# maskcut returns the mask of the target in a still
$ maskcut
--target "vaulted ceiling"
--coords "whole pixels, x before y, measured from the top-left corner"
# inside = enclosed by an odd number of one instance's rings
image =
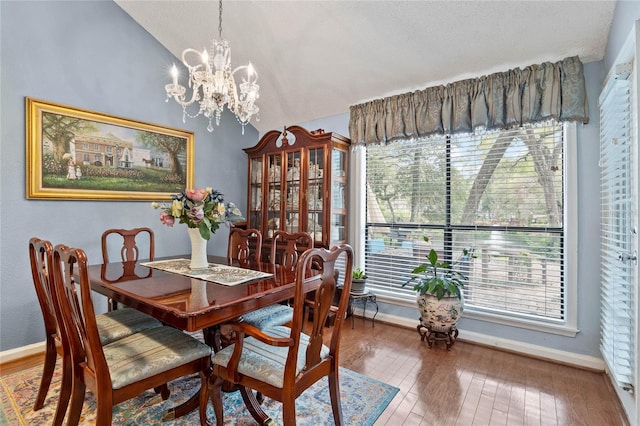
[[[223,6],[223,37],[229,41],[232,49],[232,68],[252,62],[259,74],[260,96],[260,121],[251,123],[261,132],[288,125],[348,112],[350,105],[399,93],[548,61],[554,62],[569,56],[578,55],[584,63],[602,60],[616,1],[299,1],[224,1]],[[142,1],[116,0],[117,4],[179,59],[185,48],[205,49],[218,34],[218,1]]]

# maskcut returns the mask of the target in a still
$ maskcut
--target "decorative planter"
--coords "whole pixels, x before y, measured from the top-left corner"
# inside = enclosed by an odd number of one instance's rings
[[[358,279],[352,278],[351,292],[354,293],[365,293],[366,289],[366,279]]]
[[[207,250],[207,243],[208,241],[201,236],[198,228],[187,228],[191,243],[191,258],[190,269],[201,269],[208,268]]]
[[[429,294],[417,295],[417,302],[420,315],[420,323],[417,328],[422,340],[428,339],[429,347],[432,347],[433,341],[440,340],[446,341],[448,351],[457,338],[458,332],[456,325],[463,311],[463,299],[456,297],[444,297],[438,301],[436,296]]]

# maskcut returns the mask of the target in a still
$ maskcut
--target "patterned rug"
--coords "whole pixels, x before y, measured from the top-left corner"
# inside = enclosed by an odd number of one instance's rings
[[[43,408],[35,413],[32,408],[39,384],[42,367],[39,366],[0,378],[0,425],[48,425],[52,422],[59,390],[60,376],[60,369],[58,365]],[[113,425],[194,425],[199,423],[197,411],[172,422],[161,422],[162,415],[167,409],[175,406],[186,400],[200,384],[199,377],[195,375],[170,382],[171,397],[166,401],[152,391],[148,391],[138,397],[120,404],[113,408]],[[372,425],[399,390],[397,388],[344,368],[340,368],[340,378],[341,398],[344,422],[348,425]],[[297,421],[298,425],[333,425],[328,386],[325,378],[306,390],[296,401]],[[256,424],[245,407],[239,392],[224,394],[225,425],[251,425]],[[95,398],[87,391],[80,425],[95,425]],[[263,409],[278,424],[282,424],[281,403],[265,398]],[[215,423],[213,408],[209,403],[208,412],[209,420]]]

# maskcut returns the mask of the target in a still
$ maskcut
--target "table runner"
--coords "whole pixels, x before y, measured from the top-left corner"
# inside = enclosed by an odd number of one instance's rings
[[[213,263],[209,263],[207,268],[197,269],[190,269],[190,259],[171,259],[166,260],[140,263],[143,266],[185,276],[229,286],[237,285],[254,280],[273,276],[273,274],[254,270]]]

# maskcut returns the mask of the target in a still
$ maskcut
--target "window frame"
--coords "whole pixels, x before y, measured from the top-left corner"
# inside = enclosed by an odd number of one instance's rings
[[[472,319],[571,337],[575,336],[579,331],[577,327],[577,275],[577,229],[578,225],[577,180],[578,173],[577,162],[577,123],[563,123],[564,145],[563,178],[564,186],[563,219],[564,233],[563,246],[565,310],[564,321],[553,323],[509,316],[467,307],[462,317]],[[353,231],[350,239],[356,254],[355,267],[365,267],[366,229],[366,147],[352,148],[352,169],[351,194],[358,194],[351,201],[352,214],[350,227]],[[394,295],[392,291],[386,293],[375,290],[378,301],[395,305],[415,307],[415,302],[405,296]]]

